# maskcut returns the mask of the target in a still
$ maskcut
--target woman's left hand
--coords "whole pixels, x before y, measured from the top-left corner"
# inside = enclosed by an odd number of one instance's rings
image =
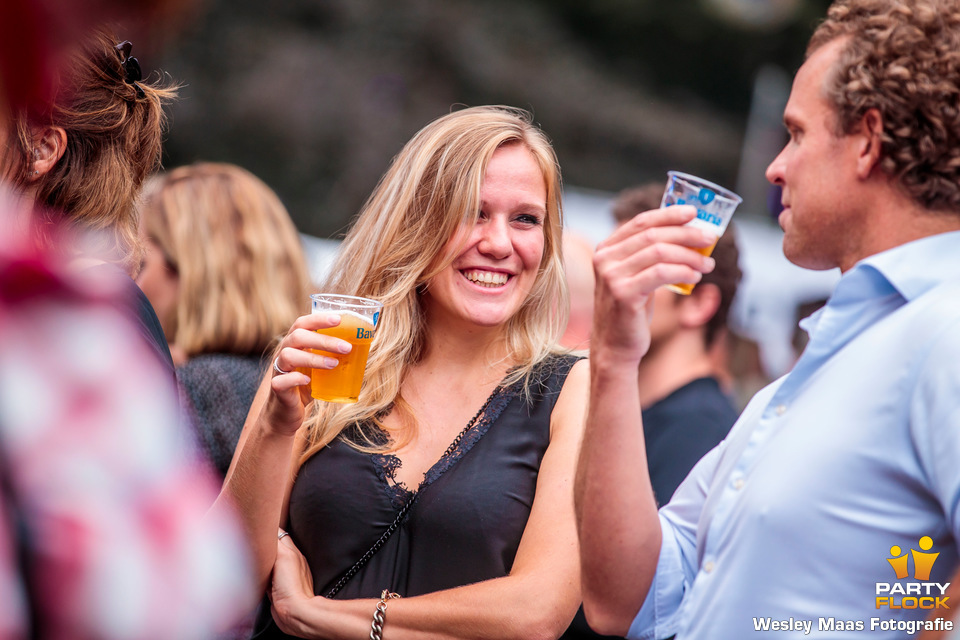
[[[312,599],[314,595],[312,575],[306,560],[293,542],[291,536],[287,535],[279,539],[276,560],[273,570],[269,595],[273,617],[278,626],[285,634],[296,635],[299,629],[297,612],[300,607]]]

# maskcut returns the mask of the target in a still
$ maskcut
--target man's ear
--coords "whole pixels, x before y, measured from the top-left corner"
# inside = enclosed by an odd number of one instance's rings
[[[883,129],[882,117],[878,109],[872,107],[862,116],[857,133],[862,139],[857,160],[857,176],[862,179],[868,178],[881,159],[881,140]]]
[[[720,288],[714,283],[701,283],[697,284],[690,296],[684,296],[680,306],[679,321],[684,328],[696,328],[706,325],[718,311],[721,300]]]
[[[67,138],[65,130],[60,127],[53,126],[42,129],[34,138],[34,145],[31,151],[31,178],[37,178],[49,172],[63,156],[66,150]]]

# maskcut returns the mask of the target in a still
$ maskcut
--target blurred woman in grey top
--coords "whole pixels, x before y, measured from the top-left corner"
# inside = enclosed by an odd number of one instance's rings
[[[296,228],[277,195],[257,177],[234,164],[198,163],[152,177],[145,188],[141,212],[146,249],[143,267],[137,280],[156,310],[174,358],[183,407],[195,430],[197,441],[223,476],[230,464],[243,422],[263,373],[263,358],[277,336],[282,335],[307,305],[309,282],[307,265]]]

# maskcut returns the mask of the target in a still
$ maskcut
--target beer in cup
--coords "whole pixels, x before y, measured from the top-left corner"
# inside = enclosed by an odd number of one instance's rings
[[[338,314],[342,320],[338,326],[316,330],[322,334],[333,336],[344,340],[354,345],[349,354],[334,353],[316,350],[313,352],[337,359],[340,363],[332,369],[311,369],[311,394],[313,398],[330,402],[343,403],[357,402],[362,383],[370,347],[378,324],[383,305],[379,301],[353,296],[322,293],[311,295],[312,313]]]
[[[717,242],[724,232],[736,208],[743,201],[740,196],[720,186],[692,175],[676,171],[669,171],[667,185],[661,203],[661,207],[686,204],[696,206],[697,216],[686,225],[693,226],[715,235],[716,239],[710,246],[694,249],[706,256],[710,256]],[[689,296],[695,285],[686,283],[666,285],[670,290]]]

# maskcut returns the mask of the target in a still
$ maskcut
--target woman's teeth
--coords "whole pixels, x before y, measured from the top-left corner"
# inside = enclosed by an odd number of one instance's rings
[[[508,277],[507,273],[473,270],[463,272],[465,277],[469,280],[475,283],[491,287],[501,286],[507,283]]]

